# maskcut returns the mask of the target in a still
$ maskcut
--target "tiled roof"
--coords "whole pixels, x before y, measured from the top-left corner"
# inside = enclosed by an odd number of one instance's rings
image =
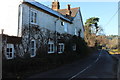
[[[2,39],[7,41],[7,43],[16,44],[20,44],[22,42],[22,38],[20,37],[14,36],[10,36],[3,34],[2,37]],[[1,35],[1,34],[0,33],[0,35]]]
[[[71,13],[72,11],[71,17],[75,17],[80,7],[75,7],[77,8],[71,8]],[[66,15],[67,9],[59,9],[58,12],[64,15]]]
[[[66,19],[63,15],[56,11],[51,9],[51,8],[48,7],[40,3],[35,1],[25,0],[24,1],[23,3],[28,3],[38,8],[43,10],[56,16],[61,18],[61,19],[65,20],[69,22],[71,22],[71,20],[67,18]]]

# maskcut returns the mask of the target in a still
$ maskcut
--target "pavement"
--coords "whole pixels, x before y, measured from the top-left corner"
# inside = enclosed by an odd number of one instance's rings
[[[116,58],[117,60],[117,80],[120,80],[120,54],[113,54],[112,56]]]
[[[115,66],[116,68],[115,64],[116,62],[111,55],[108,54],[108,52],[101,50],[103,51],[99,51],[84,59],[82,59],[78,61],[74,62],[70,64],[67,64],[55,69],[49,70],[49,71],[38,74],[34,74],[34,75],[27,78],[26,80],[44,79],[55,79],[57,80],[58,78],[61,79],[70,80],[84,78],[94,78],[96,79],[101,78],[105,78],[109,80],[113,79],[116,80],[117,76],[116,77],[116,73],[114,69],[116,69]]]

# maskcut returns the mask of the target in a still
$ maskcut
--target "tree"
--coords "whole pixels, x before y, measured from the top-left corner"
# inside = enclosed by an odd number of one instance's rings
[[[85,23],[85,27],[86,27],[88,31],[89,29],[89,33],[93,33],[97,34],[97,32],[98,32],[100,27],[98,26],[99,18],[97,17],[92,17],[88,19],[87,19]]]
[[[97,33],[101,32],[102,31],[103,31],[102,27],[98,26],[99,18],[97,17],[92,17],[88,19],[87,19],[85,23],[85,27],[84,25],[85,29],[85,41],[87,42],[88,46],[96,46],[97,41],[96,36],[97,38]]]

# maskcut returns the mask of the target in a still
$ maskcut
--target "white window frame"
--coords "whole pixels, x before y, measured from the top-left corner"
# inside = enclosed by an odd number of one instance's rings
[[[58,53],[63,53],[64,51],[64,43],[59,43],[58,46]]]
[[[30,57],[35,57],[36,55],[36,41],[35,40],[31,40],[31,50]],[[32,47],[32,43],[33,41],[33,45]],[[33,50],[33,51],[32,52],[32,50]]]
[[[74,44],[73,47],[73,51],[76,51],[76,44]]]
[[[12,44],[7,44],[6,53],[6,58],[9,59],[13,59],[14,57],[14,45]],[[10,54],[11,52],[11,56],[10,58]],[[10,50],[11,48],[12,50],[13,51]]]
[[[48,53],[54,53],[55,49],[55,47],[54,42],[50,41],[48,43]]]
[[[30,11],[30,23],[33,24],[37,25],[37,11],[36,11],[32,9]],[[35,16],[36,14],[36,18]],[[33,14],[33,15],[32,16],[32,14]]]

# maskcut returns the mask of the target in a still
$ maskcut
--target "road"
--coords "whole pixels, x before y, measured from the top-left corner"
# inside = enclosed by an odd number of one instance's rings
[[[59,78],[59,79],[61,78],[62,80],[62,78],[66,80],[70,80],[82,78],[96,78],[94,79],[101,78],[109,78],[108,80],[112,79],[116,80],[117,76],[116,78],[116,67],[115,63],[116,63],[115,59],[105,51],[99,51],[86,58],[72,63],[71,64],[67,64],[61,67],[45,72],[38,74],[34,74],[36,75],[30,76],[27,80],[31,79],[30,80],[38,79],[42,78],[40,79],[51,79],[49,78],[55,79]]]
[[[117,79],[120,80],[120,54],[113,54],[114,57],[116,57],[118,65],[116,66],[118,66],[117,71]]]

